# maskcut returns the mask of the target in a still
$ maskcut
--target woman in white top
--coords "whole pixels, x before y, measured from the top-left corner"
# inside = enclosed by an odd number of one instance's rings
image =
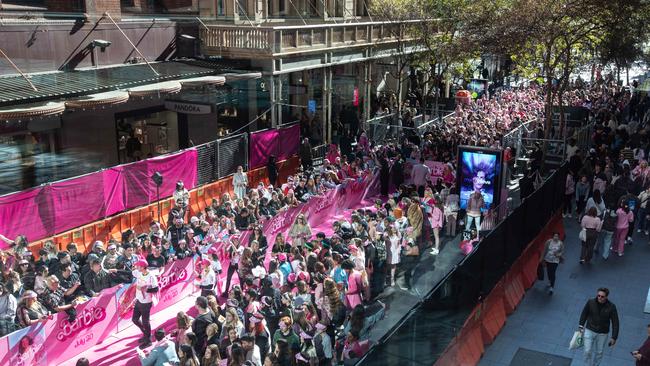
[[[401,243],[401,239],[399,234],[393,226],[389,226],[386,230],[386,245],[389,249],[389,257],[391,286],[395,286],[395,275],[397,266],[400,262]]]
[[[598,190],[594,190],[593,193],[593,197],[589,198],[586,204],[586,208],[585,211],[588,212],[591,207],[595,207],[597,211],[597,215],[598,217],[602,217],[605,210],[606,209],[604,201],[601,196],[601,192]]]
[[[237,172],[233,176],[233,181],[234,191],[236,196],[241,199],[246,195],[247,185],[248,187],[248,181],[246,173],[243,170],[243,166],[237,166]]]

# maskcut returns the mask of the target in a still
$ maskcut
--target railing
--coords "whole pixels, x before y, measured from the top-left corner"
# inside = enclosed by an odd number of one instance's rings
[[[370,22],[348,23],[326,23],[311,25],[267,26],[252,27],[248,25],[208,25],[200,29],[200,35],[205,53],[218,53],[238,51],[250,53],[271,55],[277,53],[313,51],[330,48],[373,45],[378,43],[402,41],[410,41],[414,39],[406,34],[408,27],[415,25],[425,20],[411,20],[400,22]]]

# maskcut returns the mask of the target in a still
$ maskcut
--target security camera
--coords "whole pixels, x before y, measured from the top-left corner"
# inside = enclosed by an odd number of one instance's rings
[[[110,43],[112,42],[108,41],[99,39],[97,40],[93,40],[90,44],[94,47],[99,47],[103,51],[112,44]]]

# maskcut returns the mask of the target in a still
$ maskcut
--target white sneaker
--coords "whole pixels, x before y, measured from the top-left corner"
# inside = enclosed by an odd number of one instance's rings
[[[572,214],[569,213],[567,216],[568,218],[572,218]]]
[[[640,233],[641,231],[641,229],[637,229],[637,233]]]
[[[645,232],[645,235],[649,235],[649,231],[647,229]]]
[[[434,256],[439,254],[439,249],[438,249],[434,247],[431,251],[431,254],[434,255]]]

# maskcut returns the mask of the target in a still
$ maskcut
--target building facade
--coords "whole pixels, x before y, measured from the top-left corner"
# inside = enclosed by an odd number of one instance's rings
[[[378,107],[377,99],[380,94],[395,94],[404,78],[396,74],[395,55],[418,52],[415,42],[404,35],[404,24],[373,19],[364,0],[0,0],[0,51],[0,162],[0,194],[200,144],[238,130],[250,131],[300,121],[304,135],[316,143],[333,142],[346,131],[356,132],[363,121],[373,116]]]

